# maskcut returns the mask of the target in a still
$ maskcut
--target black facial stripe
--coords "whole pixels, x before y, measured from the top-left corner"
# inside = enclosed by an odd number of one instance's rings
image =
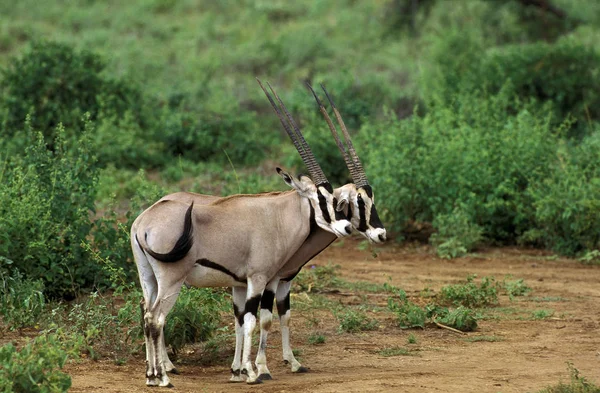
[[[369,198],[372,199],[373,197],[373,193],[372,189],[370,185],[366,185],[362,187],[363,191],[364,189],[366,193]]]
[[[275,295],[272,291],[268,290],[265,290],[262,295],[261,300],[260,308],[265,310],[272,311],[273,307],[274,299]]]
[[[324,220],[329,224],[331,223],[331,217],[327,208],[327,203],[326,199],[318,189],[317,190],[317,194],[319,203],[319,207],[323,216]]]
[[[280,318],[290,309],[290,293],[288,292],[285,297],[284,299],[277,299],[277,308],[278,314]]]
[[[373,203],[371,207],[371,211],[369,223],[370,223],[371,227],[376,228],[384,228],[384,226],[379,217],[374,203]]]
[[[309,204],[310,208],[310,227],[309,234],[307,237],[307,239],[314,233],[319,229],[315,217],[315,211],[312,205],[313,204]]]
[[[196,264],[205,267],[217,270],[230,276],[236,281],[238,282],[245,283],[247,282],[246,278],[242,278],[233,273],[223,266],[204,258],[203,258],[196,260]]]
[[[338,211],[337,206],[338,208],[338,203],[337,198],[334,197],[333,199],[334,213],[336,221],[338,221],[346,219],[346,215],[344,214],[343,210]]]
[[[357,203],[358,203],[358,207],[359,213],[358,211],[359,219],[359,225],[357,229],[357,230],[361,232],[365,232],[368,228],[366,218],[366,209],[364,200],[362,198],[358,198]]]

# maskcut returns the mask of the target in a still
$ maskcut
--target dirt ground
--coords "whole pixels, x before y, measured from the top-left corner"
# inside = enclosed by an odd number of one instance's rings
[[[444,329],[429,327],[423,330],[403,330],[395,326],[391,313],[372,314],[379,320],[379,328],[374,331],[352,334],[338,334],[337,321],[329,311],[295,310],[292,296],[292,346],[300,352],[299,360],[311,370],[304,374],[292,374],[282,361],[278,321],[274,322],[269,341],[268,364],[274,379],[255,386],[229,383],[229,359],[215,366],[200,366],[201,352],[188,350],[182,357],[181,374],[171,376],[175,392],[419,392],[536,392],[545,387],[570,380],[566,362],[571,362],[589,380],[600,383],[600,267],[583,265],[577,261],[555,257],[545,252],[509,248],[485,250],[469,257],[449,261],[436,258],[426,246],[388,246],[381,249],[376,259],[369,251],[360,251],[356,241],[345,240],[344,245],[332,246],[315,259],[315,264],[341,264],[340,276],[349,281],[389,282],[404,289],[414,300],[425,287],[437,292],[442,286],[465,281],[467,275],[494,276],[501,281],[508,273],[515,278],[523,278],[532,291],[529,295],[511,302],[507,296],[501,296],[497,318],[481,320],[477,331],[462,335]],[[65,369],[72,377],[72,392],[82,393],[101,392],[156,392],[162,389],[144,387],[144,359],[140,356],[121,367],[107,361],[72,364]],[[385,306],[388,295],[379,293],[354,296],[350,293],[333,293],[326,297],[347,304],[359,304],[366,301],[370,304]],[[385,357],[378,353],[383,349],[395,346],[407,348],[412,356]],[[326,343],[312,346],[307,337],[316,330],[326,335]],[[551,317],[538,320],[527,316],[540,309],[555,311]],[[412,332],[417,338],[416,344],[408,344],[407,339]],[[475,341],[478,336],[492,337],[496,340]],[[315,317],[319,322],[315,329]]]

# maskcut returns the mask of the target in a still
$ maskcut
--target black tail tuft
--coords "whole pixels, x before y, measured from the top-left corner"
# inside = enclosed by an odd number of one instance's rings
[[[167,253],[161,254],[162,253],[157,253],[149,249],[146,250],[149,255],[162,262],[175,262],[184,258],[192,247],[193,243],[193,236],[192,217],[193,201],[185,214],[183,233],[177,241],[172,250]]]

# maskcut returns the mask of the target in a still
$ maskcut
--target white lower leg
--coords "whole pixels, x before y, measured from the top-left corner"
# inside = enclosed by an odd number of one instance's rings
[[[241,373],[241,365],[242,349],[244,334],[242,325],[241,327],[236,317],[235,326],[236,339],[234,357],[231,367],[231,374],[230,382],[244,382],[244,377]]]
[[[259,376],[270,376],[270,371],[268,370],[267,363],[266,355],[267,339],[272,323],[272,313],[267,309],[261,309],[260,314],[260,329],[261,327],[259,347],[256,360],[257,372]]]
[[[244,337],[242,359],[242,373],[247,374],[247,383],[253,383],[257,380],[257,376],[254,371],[252,364],[250,360],[251,356],[252,339],[252,335],[256,324],[256,316],[251,313],[246,313],[244,316]]]
[[[301,365],[295,358],[290,344],[290,340],[289,321],[292,315],[288,309],[284,315],[280,316],[280,320],[282,339],[283,358],[285,362],[291,365],[291,372],[300,372],[307,371]]]

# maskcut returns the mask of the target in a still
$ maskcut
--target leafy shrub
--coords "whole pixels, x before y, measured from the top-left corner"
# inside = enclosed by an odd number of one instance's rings
[[[207,340],[213,333],[219,325],[220,321],[220,313],[230,303],[222,292],[208,288],[189,288],[183,287],[177,301],[173,309],[168,315],[164,331],[166,344],[171,347],[176,355],[184,345]]]
[[[0,313],[3,322],[10,330],[36,326],[44,310],[45,305],[44,288],[42,280],[34,280],[24,279],[22,275],[15,268],[10,275],[8,271],[0,268]],[[0,257],[0,261],[9,266],[12,265],[12,261]]]
[[[557,385],[540,390],[538,393],[596,393],[600,392],[600,387],[596,386],[593,382],[588,381],[585,377],[581,376],[579,371],[571,362],[567,362],[568,369],[570,376],[570,383],[566,383],[560,382]]]
[[[398,325],[404,329],[415,328],[417,327],[424,328],[427,320],[427,313],[423,308],[406,299],[403,299],[399,302],[392,298],[388,298],[388,307],[396,316]]]
[[[517,296],[523,296],[530,292],[531,288],[526,284],[525,284],[523,279],[512,280],[508,280],[509,277],[503,281],[504,290],[505,289],[511,301]]]
[[[439,231],[430,237],[430,242],[436,249],[438,256],[449,259],[455,258],[464,255],[478,245],[481,240],[483,229],[477,225],[473,223],[464,209],[456,207],[452,213],[448,214],[441,214],[436,217],[433,222],[433,226]]]
[[[497,289],[497,285],[493,277],[485,277],[481,280],[481,284],[477,285],[474,281],[476,276],[472,275],[467,278],[467,282],[463,284],[450,285],[442,287],[436,300],[441,304],[469,307],[481,307],[489,305],[494,305],[498,303]]]
[[[77,51],[68,45],[49,41],[34,41],[21,58],[14,59],[3,73],[3,77],[0,81],[0,106],[6,109],[3,131],[5,135],[13,136],[20,131],[27,115],[31,113],[31,128],[42,131],[49,145],[54,143],[54,130],[61,122],[66,129],[74,131],[82,127],[82,118],[85,113],[90,113],[92,121],[97,119],[100,113],[120,116],[127,112],[133,113],[138,122],[142,123],[141,108],[143,102],[140,91],[130,83],[120,80],[113,80],[103,74],[106,64],[97,54],[86,50]]]
[[[477,319],[474,311],[466,307],[461,306],[454,309],[444,309],[444,312],[433,317],[434,321],[439,323],[465,332],[470,331],[474,331],[477,327]]]
[[[424,116],[400,120],[392,116],[382,123],[368,123],[359,133],[362,144],[367,145],[365,161],[369,163],[369,176],[377,195],[378,210],[390,230],[402,231],[409,222],[431,222],[437,217],[449,216],[457,205],[468,214],[471,224],[463,224],[465,233],[472,239],[477,238],[478,226],[482,228],[482,235],[497,242],[513,242],[534,225],[535,215],[534,200],[526,191],[532,182],[548,176],[554,161],[557,142],[549,124],[543,120],[545,115],[524,110],[515,115],[507,114],[506,107],[514,102],[508,90],[485,98],[467,94],[459,95],[451,102],[439,102],[434,110]],[[387,129],[384,134],[379,129]]]
[[[301,271],[294,280],[294,284],[299,291],[308,292],[320,292],[337,287],[339,285],[340,281],[338,274],[340,267],[339,265],[333,265],[330,263],[324,266],[311,265]]]
[[[378,325],[378,320],[370,318],[363,312],[359,310],[352,309],[348,309],[345,311],[336,313],[336,317],[339,323],[338,331],[340,332],[355,333],[363,331],[375,330]]]
[[[71,379],[69,375],[61,371],[70,353],[65,350],[55,335],[40,335],[19,350],[11,343],[0,347],[0,390],[4,392],[58,393],[67,392],[71,386]]]
[[[95,188],[97,177],[95,160],[90,150],[89,136],[91,125],[87,122],[77,143],[67,143],[63,126],[57,127],[53,150],[47,150],[42,134],[33,132],[28,123],[26,133],[30,144],[23,157],[15,156],[10,157],[0,185],[0,255],[13,261],[13,266],[28,279],[42,279],[48,296],[73,296],[80,288],[90,286],[96,282],[96,276],[100,269],[90,262],[80,242],[89,236],[92,228],[90,213],[94,211]]]

